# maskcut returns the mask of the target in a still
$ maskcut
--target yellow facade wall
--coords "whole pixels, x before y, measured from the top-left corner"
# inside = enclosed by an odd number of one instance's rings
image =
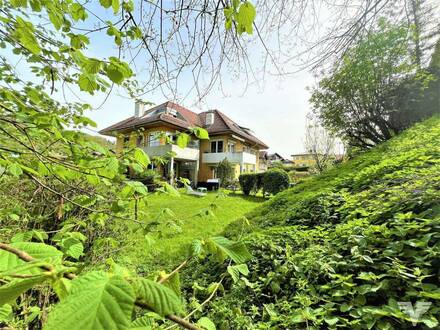
[[[244,171],[248,173],[251,172],[258,172],[259,166],[259,159],[258,154],[259,150],[239,140],[235,139],[229,135],[222,135],[218,136],[213,136],[208,140],[200,140],[200,153],[198,177],[198,182],[205,182],[209,179],[214,178],[213,170],[217,164],[207,164],[202,162],[203,153],[207,152],[211,152],[211,142],[217,140],[223,140],[223,152],[228,152],[228,142],[231,141],[235,143],[235,152],[243,152],[245,146],[251,147],[256,153],[256,165],[254,166],[250,164],[244,164]],[[137,138],[141,133],[143,136],[143,143],[140,147],[148,146],[148,137],[150,133],[157,132],[176,132],[176,130],[166,126],[159,126],[157,127],[149,128],[144,130],[140,130],[129,133],[117,135],[116,144],[116,152],[121,153],[124,147],[136,147]],[[241,173],[240,164],[233,164],[234,170],[234,178],[237,179]],[[166,143],[166,139],[164,137],[160,139],[160,145],[164,145]],[[124,137],[129,136],[129,142],[124,146]]]

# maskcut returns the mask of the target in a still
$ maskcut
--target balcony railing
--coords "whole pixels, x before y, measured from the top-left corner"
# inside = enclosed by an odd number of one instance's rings
[[[175,158],[178,159],[197,161],[199,160],[199,149],[197,148],[187,146],[186,148],[181,148],[176,145],[169,144],[165,145],[153,146],[143,147],[144,151],[148,154],[149,157],[153,157],[158,156],[162,157],[173,153]]]
[[[220,153],[203,153],[202,158],[202,163],[217,163],[221,162],[225,158],[229,161],[233,163],[246,164],[251,164],[255,165],[257,161],[256,155],[246,152],[222,152]]]

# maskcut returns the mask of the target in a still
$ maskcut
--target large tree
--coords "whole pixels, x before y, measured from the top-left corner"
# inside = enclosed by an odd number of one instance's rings
[[[325,127],[348,140],[351,145],[363,147],[369,147],[388,139],[406,127],[394,119],[399,111],[398,98],[394,92],[406,79],[410,79],[417,88],[416,93],[420,93],[422,89],[429,80],[430,76],[427,72],[419,69],[418,65],[414,62],[410,52],[412,40],[407,25],[392,25],[381,19],[375,31],[358,41],[358,45],[347,51],[341,63],[336,64],[332,72],[326,77],[321,80],[312,92],[311,101],[315,113],[320,119]]]

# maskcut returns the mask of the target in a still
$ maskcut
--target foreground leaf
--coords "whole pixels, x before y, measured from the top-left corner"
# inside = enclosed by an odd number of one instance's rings
[[[25,252],[35,259],[51,261],[50,262],[54,263],[60,263],[62,258],[63,253],[55,248],[55,247],[47,245],[43,243],[27,242],[18,242],[10,244],[10,246]],[[0,272],[6,271],[8,270],[25,264],[26,262],[18,258],[15,254],[8,252],[4,250],[0,250]]]
[[[146,279],[139,279],[134,282],[134,288],[136,293],[136,297],[142,304],[146,305],[150,309],[160,315],[165,316],[173,314],[181,314],[183,310],[181,302],[177,295],[169,288],[163,285],[153,281]]]
[[[239,264],[243,263],[253,257],[249,252],[244,244],[240,242],[235,242],[228,239],[224,237],[214,237],[209,239],[208,243],[211,243],[211,252],[216,253],[221,256],[225,255],[231,258],[235,263]]]
[[[48,276],[37,276],[31,278],[15,280],[12,281],[7,284],[0,287],[0,306],[1,306],[7,303],[13,303],[18,296],[32,288],[34,286],[44,281]]]
[[[93,272],[73,281],[70,293],[62,302],[57,305],[49,315],[45,330],[55,329],[60,330],[64,329],[72,330],[79,329],[77,330],[121,329],[125,329],[129,328],[131,321],[131,316],[134,306],[134,292],[130,285],[120,276],[110,276],[101,272]]]

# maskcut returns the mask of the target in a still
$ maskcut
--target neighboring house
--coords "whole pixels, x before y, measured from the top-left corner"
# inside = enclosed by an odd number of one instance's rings
[[[287,165],[291,164],[291,161],[283,157],[278,153],[272,153],[267,155],[268,161],[267,160],[268,166],[269,167],[271,167],[278,163],[279,164]]]
[[[300,167],[314,167],[316,164],[316,162],[313,154],[309,153],[303,153],[301,154],[297,154],[291,155],[292,159],[293,165]]]
[[[147,109],[143,103],[135,103],[135,112],[133,116],[100,131],[100,134],[117,137],[116,150],[120,152],[124,146],[128,145],[142,147],[150,157],[167,157],[171,160],[166,165],[156,165],[155,169],[165,178],[170,178],[172,172],[176,178],[183,177],[188,179],[195,184],[203,182],[216,178],[216,165],[226,158],[234,165],[235,179],[243,172],[256,172],[259,168],[259,151],[269,147],[254,135],[250,129],[240,126],[223,113],[217,110],[206,111],[198,114],[173,102],[166,102],[152,108]],[[204,127],[208,132],[211,140],[199,140],[193,136],[186,148],[181,148],[174,144],[166,144],[166,135],[173,140],[177,132],[187,131],[190,127]]]
[[[259,153],[259,172],[263,172],[267,171],[269,163],[269,156],[267,151],[263,150],[262,149]]]
[[[268,157],[269,163],[277,162],[281,162],[285,160],[286,159],[279,154],[277,153],[271,153],[273,154],[268,154]]]

